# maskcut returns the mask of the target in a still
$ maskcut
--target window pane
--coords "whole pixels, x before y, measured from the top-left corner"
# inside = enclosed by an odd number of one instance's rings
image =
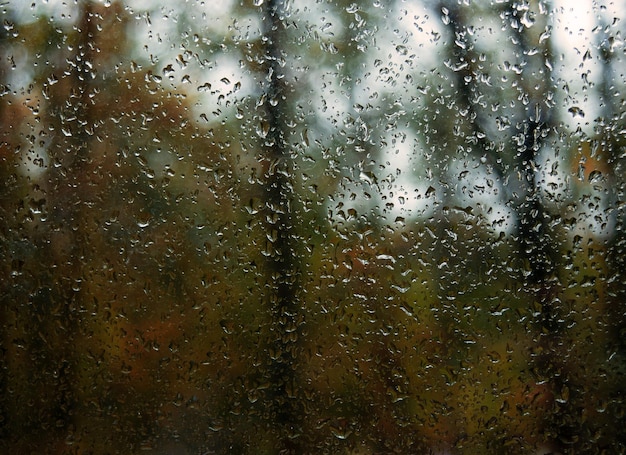
[[[625,138],[623,5],[618,2],[512,1],[236,0],[170,2],[163,0],[35,1],[0,4],[0,255],[2,266],[0,320],[0,448],[6,453],[436,453],[623,453],[626,302]]]

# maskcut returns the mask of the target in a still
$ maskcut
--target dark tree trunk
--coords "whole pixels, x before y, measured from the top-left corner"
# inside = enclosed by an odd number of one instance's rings
[[[281,0],[270,0],[265,3],[263,20],[264,24],[265,55],[264,80],[264,121],[267,134],[263,139],[264,156],[269,161],[264,190],[265,194],[264,229],[267,236],[266,285],[269,289],[267,305],[271,314],[271,324],[268,379],[270,386],[268,399],[270,422],[273,428],[278,430],[278,448],[280,452],[298,453],[298,440],[303,412],[301,400],[297,396],[296,380],[298,364],[297,354],[299,327],[301,311],[298,298],[299,270],[295,229],[294,192],[292,181],[293,171],[288,142],[289,129],[288,124],[289,109],[287,105],[289,88],[285,78],[283,46],[284,40],[283,6]]]
[[[541,25],[547,18],[546,14],[537,14],[536,22],[528,29],[521,17],[525,12],[514,3],[509,11],[513,41],[516,46],[518,64],[522,69],[518,82],[524,118],[513,141],[516,145],[518,174],[521,178],[521,193],[523,198],[517,207],[518,222],[515,234],[521,261],[522,278],[532,298],[531,311],[539,316],[536,322],[537,329],[531,367],[538,381],[547,381],[554,399],[544,416],[543,439],[557,450],[562,450],[576,435],[576,423],[570,418],[577,413],[572,411],[570,402],[556,399],[569,393],[567,372],[563,360],[563,332],[564,326],[559,305],[561,288],[559,278],[560,252],[554,247],[557,243],[550,226],[552,218],[545,206],[540,177],[540,151],[555,128],[553,121],[553,113],[547,102],[553,81],[551,69],[554,65],[550,37],[542,42],[537,35],[546,28]]]
[[[39,239],[37,256],[41,262],[40,289],[32,296],[31,303],[38,314],[32,316],[32,320],[37,321],[40,338],[36,337],[33,346],[46,374],[43,383],[48,389],[47,398],[49,406],[48,424],[56,428],[59,441],[70,441],[73,437],[72,432],[75,427],[74,416],[80,401],[77,396],[77,372],[76,345],[80,342],[82,326],[80,318],[84,297],[81,289],[86,278],[85,268],[88,257],[88,209],[85,203],[89,196],[89,175],[86,171],[92,139],[90,132],[93,127],[93,103],[91,99],[94,37],[97,32],[92,1],[80,2],[77,8],[78,18],[74,52],[68,60],[67,83],[59,83],[50,92],[52,106],[59,106],[59,111],[52,111],[51,116],[58,129],[51,145],[51,160],[61,165],[50,167],[47,176],[47,191],[46,202],[50,215],[44,226],[46,235]]]
[[[439,11],[446,7],[448,14],[449,22],[448,27],[450,31],[452,64],[459,68],[454,71],[454,86],[457,91],[457,106],[459,110],[465,112],[465,117],[470,130],[466,132],[470,141],[475,144],[474,151],[480,158],[485,157],[489,171],[497,181],[504,182],[506,172],[502,160],[498,160],[496,146],[488,140],[487,134],[482,125],[485,119],[474,100],[479,98],[480,93],[476,83],[477,75],[480,70],[479,65],[479,56],[475,51],[467,30],[467,20],[464,9],[456,1],[445,1],[438,4]],[[507,189],[503,188],[506,195]]]

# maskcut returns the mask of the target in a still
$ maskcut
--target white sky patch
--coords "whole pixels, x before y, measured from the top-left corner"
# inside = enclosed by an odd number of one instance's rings
[[[339,85],[340,77],[337,70],[334,70],[328,67],[318,67],[310,69],[308,80],[308,84],[311,90],[312,102],[320,126],[330,133],[335,133],[342,124],[345,113],[351,111],[350,101],[346,92],[346,88]]]
[[[193,91],[192,96],[195,101],[193,105],[195,118],[209,124],[220,122],[227,119],[226,116],[235,115],[237,106],[235,101],[258,93],[258,84],[249,72],[243,71],[239,65],[238,60],[231,55],[221,55],[208,66],[197,68],[194,74],[194,78],[189,91]]]
[[[445,31],[444,26],[440,18],[433,14],[430,8],[422,4],[415,2],[409,2],[405,3],[395,2],[396,9],[393,17],[397,17],[399,30],[408,35],[406,43],[398,43],[399,46],[405,45],[411,53],[416,55],[416,66],[424,68],[433,67],[439,65],[441,59],[439,53],[441,45],[441,38]]]
[[[19,23],[27,23],[36,21],[41,16],[48,17],[50,20],[60,24],[71,24],[77,21],[79,9],[77,5],[73,2],[58,0],[29,1],[25,0],[22,1],[18,0],[11,5],[11,9],[19,18]]]
[[[29,177],[34,180],[37,180],[43,176],[48,169],[49,165],[49,157],[45,147],[37,147],[25,149],[21,152],[20,169],[22,174]]]
[[[599,60],[598,36],[593,30],[598,24],[597,14],[598,10],[591,1],[579,1],[555,0],[552,15],[553,30],[552,35],[552,42],[556,52],[556,74],[567,86],[558,88],[563,90],[565,97],[559,101],[566,104],[559,110],[562,119],[572,131],[580,127],[586,133],[591,134],[593,130],[593,120],[599,116],[601,107],[594,89],[589,86],[600,82],[602,64]],[[558,60],[562,55],[562,61]]]
[[[425,196],[432,182],[417,177],[418,170],[426,165],[422,151],[425,149],[413,131],[407,129],[389,135],[386,142],[390,145],[382,151],[382,155],[379,160],[384,168],[380,174],[380,178],[390,177],[390,188],[385,197],[385,204],[392,204],[386,207],[386,214],[389,221],[393,221],[398,217],[409,219],[429,216],[434,210],[434,201]]]
[[[289,18],[301,24],[306,24],[306,28],[310,31],[312,40],[316,41],[329,42],[343,38],[344,30],[340,20],[331,7],[321,2],[313,2],[309,0],[294,0],[290,9],[291,14]]]
[[[383,101],[385,93],[397,97],[398,93],[412,93],[421,82],[417,76],[421,70],[427,72],[441,63],[441,36],[444,31],[441,21],[434,17],[424,5],[402,3],[394,5],[395,7],[389,15],[389,23],[384,22],[379,25],[380,29],[374,38],[377,46],[369,46],[366,55],[361,59],[363,65],[354,75],[363,81],[362,87],[353,93],[354,101],[362,105],[371,104],[375,105]]]
[[[199,20],[222,18],[230,16],[232,8],[234,4],[234,0],[178,0],[174,2],[170,0],[128,0],[123,3],[130,6],[133,10],[144,11],[148,10],[156,12],[160,10],[169,16],[177,15],[181,10],[185,9],[190,13],[190,17]],[[99,3],[106,4],[110,0],[99,0]]]
[[[202,124],[209,125],[227,120],[235,115],[236,101],[257,92],[258,87],[252,76],[240,66],[241,54],[228,40],[232,38],[251,40],[257,39],[260,34],[260,21],[258,17],[248,16],[233,18],[230,13],[234,5],[234,0],[216,1],[185,1],[183,5],[166,1],[137,0],[130,2],[134,10],[143,12],[138,15],[133,33],[138,51],[155,63],[157,76],[161,78],[165,88],[185,91],[193,102],[193,117]],[[193,45],[185,46],[179,28],[179,16],[182,8],[187,8],[189,15],[187,19],[191,21],[187,28],[193,33]],[[221,52],[213,54],[207,49],[214,44],[213,39],[226,46]]]
[[[497,232],[511,233],[513,226],[514,214],[512,210],[508,208],[503,198],[503,189],[500,181],[492,174],[488,173],[486,168],[478,158],[466,158],[461,160],[451,160],[448,169],[448,178],[450,187],[454,189],[454,202],[464,209],[472,208],[471,213],[477,216],[482,216],[493,229]]]

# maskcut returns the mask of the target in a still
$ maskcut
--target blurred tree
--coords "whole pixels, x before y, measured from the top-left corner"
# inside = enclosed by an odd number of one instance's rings
[[[267,0],[262,8],[261,19],[263,23],[260,48],[262,64],[260,68],[263,82],[259,114],[261,145],[265,165],[263,175],[263,209],[258,213],[263,220],[262,228],[267,239],[263,247],[266,258],[264,284],[267,289],[267,309],[271,316],[268,345],[264,347],[267,369],[262,380],[269,384],[266,396],[267,412],[266,430],[276,438],[272,452],[299,453],[301,449],[302,419],[304,412],[304,399],[299,380],[300,351],[303,302],[299,290],[301,283],[300,257],[298,245],[299,239],[295,226],[296,195],[294,191],[294,168],[289,138],[293,127],[290,120],[290,95],[292,91],[287,82],[283,44],[286,38],[285,25],[287,12],[281,0]]]

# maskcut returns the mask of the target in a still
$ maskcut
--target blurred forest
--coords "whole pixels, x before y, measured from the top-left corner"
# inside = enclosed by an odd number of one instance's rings
[[[324,0],[229,0],[176,2],[137,0],[12,0],[0,3],[0,451],[18,454],[193,454],[226,453],[467,454],[626,453],[626,100],[625,2],[616,1]]]

